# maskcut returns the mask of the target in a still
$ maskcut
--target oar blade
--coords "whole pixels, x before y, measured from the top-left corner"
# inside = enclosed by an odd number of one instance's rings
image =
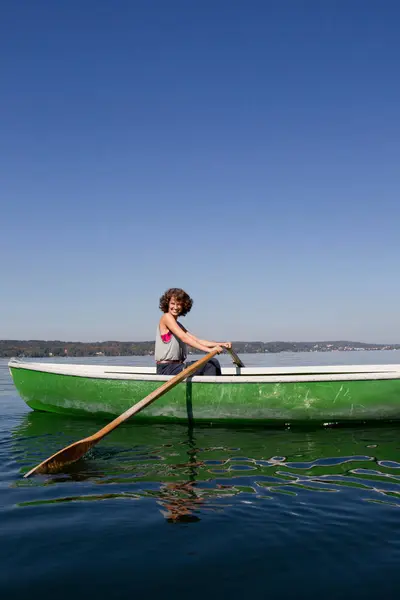
[[[87,438],[76,442],[59,451],[29,471],[24,475],[25,479],[33,474],[38,474],[57,473],[65,466],[78,460],[96,443],[97,439]]]

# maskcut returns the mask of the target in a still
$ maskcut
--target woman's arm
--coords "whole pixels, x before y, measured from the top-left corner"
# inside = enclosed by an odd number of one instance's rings
[[[188,333],[186,329],[182,328],[170,314],[166,313],[161,319],[161,321],[169,331],[170,331],[183,342],[197,349],[207,353],[209,352],[210,348],[215,348],[220,347],[220,352],[222,352],[222,348],[221,345],[215,342],[210,342],[204,343]]]
[[[223,347],[227,348],[231,348],[231,343],[229,342],[218,342],[206,340],[203,340],[198,338],[193,334],[186,330],[185,330],[187,335],[195,341],[207,347],[207,348],[211,348],[217,346],[217,345]]]

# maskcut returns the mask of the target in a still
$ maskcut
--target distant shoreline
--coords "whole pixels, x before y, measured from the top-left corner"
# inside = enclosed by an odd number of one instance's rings
[[[154,354],[154,341],[132,342],[107,341],[103,342],[68,342],[55,340],[51,341],[45,340],[0,340],[0,358],[23,357],[33,358],[54,357],[122,356],[150,356]],[[237,353],[241,354],[293,352],[315,352],[400,350],[400,344],[379,344],[345,341],[301,342],[263,342],[257,341],[251,342],[236,341],[232,343]]]

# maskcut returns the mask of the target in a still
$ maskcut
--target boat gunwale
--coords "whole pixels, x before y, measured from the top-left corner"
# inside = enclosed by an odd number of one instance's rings
[[[242,374],[243,369],[239,369],[236,375],[208,376],[194,376],[186,380],[198,384],[214,383],[221,384],[257,384],[324,382],[357,381],[372,381],[395,380],[400,379],[400,365],[393,365],[399,368],[395,370],[360,371],[350,372],[331,372],[317,373],[313,372],[306,374],[292,374],[292,373],[253,375]],[[161,383],[171,380],[174,376],[165,376],[142,372],[125,372],[105,371],[111,367],[100,365],[93,365],[101,369],[93,369],[92,364],[78,372],[68,371],[65,367],[86,367],[86,365],[63,365],[59,363],[33,363],[11,360],[8,364],[11,374],[13,369],[31,371],[65,377],[77,377],[93,379],[121,381],[145,381]]]

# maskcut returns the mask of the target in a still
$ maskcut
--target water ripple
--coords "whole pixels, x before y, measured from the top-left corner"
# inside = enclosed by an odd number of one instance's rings
[[[38,476],[25,481],[21,476],[26,470],[60,448],[96,429],[96,423],[37,413],[28,413],[12,432],[12,437],[0,439],[0,454],[7,451],[9,458],[4,462],[3,481],[8,479],[13,468],[19,472],[10,487],[22,493],[14,505],[22,507],[79,501],[86,502],[116,499],[130,500],[153,499],[166,519],[171,521],[188,520],[191,514],[196,521],[211,510],[232,510],[232,501],[254,505],[285,495],[310,503],[313,494],[356,493],[357,500],[375,500],[396,507],[400,491],[399,477],[396,476],[400,457],[394,435],[385,444],[365,444],[365,438],[373,435],[374,431],[324,430],[309,432],[219,429],[200,428],[193,431],[180,426],[124,426],[89,452],[85,458],[56,475]],[[42,492],[50,487],[56,490],[49,495]],[[77,493],[76,483],[83,485],[82,493]],[[108,490],[99,494],[98,485]],[[348,449],[364,451],[351,453]],[[380,438],[378,428],[374,436]],[[365,468],[372,463],[374,468]]]

